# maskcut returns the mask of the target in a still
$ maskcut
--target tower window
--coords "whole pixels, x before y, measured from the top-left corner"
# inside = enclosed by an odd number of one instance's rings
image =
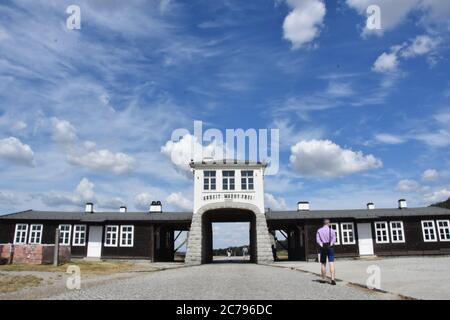
[[[223,190],[235,190],[235,171],[231,171],[225,170],[227,171],[223,171]]]

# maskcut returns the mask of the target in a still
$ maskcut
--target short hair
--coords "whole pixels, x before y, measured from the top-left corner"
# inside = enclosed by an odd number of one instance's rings
[[[323,223],[326,224],[330,223],[330,219],[327,218],[323,220]]]

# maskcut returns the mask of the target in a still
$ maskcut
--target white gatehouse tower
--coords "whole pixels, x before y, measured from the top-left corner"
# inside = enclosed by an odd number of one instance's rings
[[[190,166],[193,172],[194,182],[194,206],[192,222],[188,238],[186,258],[185,262],[189,264],[200,264],[212,261],[212,222],[250,222],[250,249],[251,261],[259,263],[268,263],[273,262],[273,255],[270,236],[267,225],[264,207],[264,172],[267,164],[259,162],[231,160],[205,160],[201,162],[191,162]]]

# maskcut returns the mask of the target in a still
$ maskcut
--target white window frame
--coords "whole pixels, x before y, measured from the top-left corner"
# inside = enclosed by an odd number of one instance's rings
[[[202,172],[204,177],[203,182],[203,186],[204,190],[208,191],[211,190],[216,190],[217,186],[217,179],[216,175],[217,175],[215,170],[206,170]]]
[[[335,231],[336,235],[336,240],[335,245],[340,245],[340,236],[339,229],[340,231],[339,223],[330,223],[331,228]]]
[[[355,244],[356,242],[355,231],[355,227],[353,222],[343,222],[345,223],[341,223],[341,240],[342,245],[348,245]],[[350,234],[352,235],[353,241],[346,241],[346,235],[348,239],[349,237],[350,239]],[[351,229],[344,229],[344,226],[351,226]]]
[[[390,228],[391,242],[394,243],[405,243],[406,241],[405,237],[404,226],[403,221],[390,221]],[[399,232],[397,235],[397,239],[401,238],[398,236],[401,235],[402,240],[395,240],[394,234],[396,233],[394,232]],[[397,227],[393,225],[396,224],[400,224],[400,227]]]
[[[254,171],[252,170],[241,170],[241,190],[247,190],[251,191],[254,190]]]
[[[31,224],[29,228],[29,238],[28,243],[34,245],[41,244],[42,240],[43,228],[43,224]],[[33,230],[34,227],[38,227],[40,229],[36,230]],[[34,239],[33,241],[31,240]]]
[[[450,220],[436,220],[437,231],[439,238],[440,241],[442,242],[446,242],[450,241]],[[446,236],[444,237],[442,237],[441,231],[444,230]],[[445,226],[441,226],[438,224],[443,223],[447,224]]]
[[[134,245],[134,225],[121,225],[120,228],[120,247],[133,247]],[[130,237],[131,241],[131,244],[123,243],[123,239],[124,240],[128,240]],[[127,228],[130,228],[131,226],[131,231],[126,231],[123,229]],[[126,238],[124,239],[124,236],[126,236]]]
[[[423,237],[424,242],[437,242],[437,236],[436,232],[435,221],[433,220],[422,220],[421,222]],[[433,232],[432,235],[433,237],[429,239],[426,239],[426,230],[432,231]],[[432,225],[428,226],[425,226],[426,223],[430,223]],[[432,234],[430,233],[429,233],[430,235]]]
[[[389,225],[387,221],[375,221],[374,224],[375,236],[375,240],[377,244],[381,244],[390,243],[389,227],[387,226]],[[380,231],[381,240],[379,237],[378,231]],[[386,239],[382,239],[384,238],[384,235]]]
[[[235,181],[236,183],[235,177],[236,179],[236,174],[235,170],[223,170],[222,173],[222,189],[225,191],[232,191],[236,190],[236,186]],[[230,175],[225,175],[225,173],[230,173]]]
[[[60,245],[65,245],[67,246],[71,244],[71,240],[72,226],[69,224],[60,224],[58,227],[60,231],[60,235],[59,242]],[[68,227],[68,230],[62,230],[62,227]]]
[[[73,232],[72,245],[75,246],[85,246],[86,244],[87,226],[83,224],[76,224],[78,225],[74,225]],[[78,230],[76,229],[80,227],[84,227],[83,231]],[[83,238],[81,236],[82,233],[84,235]],[[81,240],[79,239],[83,239],[83,242],[79,241]],[[77,237],[78,235],[78,239]]]
[[[119,226],[117,225],[106,225],[105,228],[105,233],[104,246],[107,247],[117,247],[119,242]],[[110,238],[110,243],[108,243],[108,235],[110,234],[115,234],[115,238],[111,237]],[[110,228],[114,229],[108,231],[109,227]]]
[[[14,240],[14,244],[26,244],[28,239],[28,228],[29,228],[28,224],[21,223],[17,223],[15,227]],[[19,230],[19,226],[25,226],[25,229],[23,230]],[[24,239],[24,241],[21,241],[20,239]],[[19,236],[19,240],[18,242],[17,239]],[[20,237],[19,235],[20,233]]]

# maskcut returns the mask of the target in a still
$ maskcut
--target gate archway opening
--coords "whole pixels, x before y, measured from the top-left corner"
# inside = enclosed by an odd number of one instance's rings
[[[203,263],[220,262],[225,262],[229,261],[236,262],[240,260],[242,262],[256,262],[257,245],[256,236],[256,215],[251,210],[230,208],[228,209],[216,209],[205,212],[202,216],[203,241],[202,248],[202,259]],[[243,230],[248,234],[248,244],[249,242],[248,251],[249,259],[230,259],[224,259],[214,260],[214,235],[213,224],[218,223],[239,223],[246,222],[249,226],[248,231]]]

